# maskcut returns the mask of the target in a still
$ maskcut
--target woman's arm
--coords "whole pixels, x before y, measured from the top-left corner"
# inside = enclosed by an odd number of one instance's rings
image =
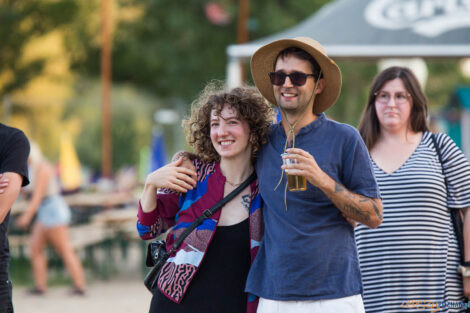
[[[19,227],[25,228],[28,226],[35,215],[40,205],[43,200],[46,193],[48,187],[49,181],[54,175],[54,170],[50,164],[44,162],[39,164],[36,175],[37,179],[34,185],[35,186],[33,192],[32,197],[28,205],[26,210],[18,219],[16,223]]]

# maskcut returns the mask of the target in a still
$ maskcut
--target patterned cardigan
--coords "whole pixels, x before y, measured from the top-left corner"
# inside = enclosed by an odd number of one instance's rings
[[[137,228],[140,237],[145,240],[154,238],[174,224],[173,228],[166,237],[167,252],[175,240],[203,211],[211,207],[223,198],[224,186],[226,179],[222,174],[219,163],[215,162],[206,163],[196,159],[193,162],[197,172],[197,186],[185,194],[177,193],[167,189],[159,191],[157,201],[157,209],[148,213],[143,212],[139,204]],[[180,303],[186,292],[201,262],[214,234],[221,213],[219,209],[211,218],[207,219],[186,238],[176,253],[169,258],[162,268],[158,280],[158,288],[163,294],[176,303]],[[263,232],[262,201],[258,188],[257,179],[250,186],[249,230],[251,263],[253,262],[259,247]],[[256,312],[258,300],[256,296],[249,294],[247,300],[247,313]]]

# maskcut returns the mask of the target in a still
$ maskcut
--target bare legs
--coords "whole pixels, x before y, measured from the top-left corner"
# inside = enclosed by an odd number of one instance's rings
[[[45,255],[44,250],[46,243],[46,235],[44,226],[38,223],[34,223],[31,236],[31,243],[30,247],[31,263],[33,271],[35,285],[38,290],[44,291],[46,290],[47,282],[47,260]]]
[[[64,262],[67,269],[71,276],[76,287],[81,290],[85,290],[86,284],[82,265],[71,245],[69,238],[68,227],[64,225],[48,228],[37,222],[33,225],[31,248],[31,262],[36,286],[38,289],[45,290],[47,285],[47,261],[43,251],[47,242],[50,242],[56,251],[57,251]]]

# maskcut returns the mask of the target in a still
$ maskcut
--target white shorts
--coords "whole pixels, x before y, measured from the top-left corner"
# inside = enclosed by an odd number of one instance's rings
[[[363,313],[365,312],[361,294],[347,297],[335,299],[319,300],[295,301],[288,301],[272,300],[260,298],[257,310],[257,313],[339,313]]]

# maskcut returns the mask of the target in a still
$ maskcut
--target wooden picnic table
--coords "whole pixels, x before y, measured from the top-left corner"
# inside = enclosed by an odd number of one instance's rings
[[[70,241],[74,249],[78,251],[82,250],[85,254],[85,258],[92,272],[98,277],[105,278],[109,278],[115,270],[115,266],[112,251],[117,248],[121,251],[121,257],[126,258],[128,248],[130,244],[138,244],[142,251],[142,261],[144,256],[145,246],[141,241],[137,233],[136,227],[137,215],[137,206],[122,208],[115,208],[101,211],[93,215],[88,222],[84,224],[72,225],[69,228]],[[13,257],[20,257],[29,256],[30,234],[26,233],[20,234],[10,234],[9,237],[11,253]]]
[[[82,192],[63,196],[67,204],[72,208],[94,208],[98,207],[107,208],[112,208],[122,206],[128,204],[135,206],[137,205],[137,197],[131,193],[125,192],[97,193]],[[15,202],[11,210],[12,215],[18,214],[24,212],[27,208],[28,202],[24,197],[20,197]]]

